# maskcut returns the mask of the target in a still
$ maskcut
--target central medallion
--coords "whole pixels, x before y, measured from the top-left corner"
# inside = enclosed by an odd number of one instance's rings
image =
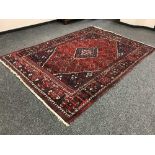
[[[92,48],[76,48],[75,54],[75,58],[92,58],[97,57],[98,52],[98,48],[94,47],[90,47]]]

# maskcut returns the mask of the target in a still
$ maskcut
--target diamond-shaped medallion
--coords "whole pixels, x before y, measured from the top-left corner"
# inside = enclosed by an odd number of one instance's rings
[[[89,48],[76,48],[75,54],[75,58],[90,58],[97,57],[98,49],[99,48],[93,47]]]

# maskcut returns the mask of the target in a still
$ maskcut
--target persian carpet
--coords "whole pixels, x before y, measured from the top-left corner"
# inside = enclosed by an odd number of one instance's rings
[[[127,73],[141,60],[155,50],[155,48],[136,41],[131,40],[116,34],[92,26],[69,34],[37,45],[17,51],[11,53],[0,57],[1,62],[13,72],[45,105],[47,107],[62,121],[67,125],[68,125],[99,98],[104,93],[116,83],[121,77]]]

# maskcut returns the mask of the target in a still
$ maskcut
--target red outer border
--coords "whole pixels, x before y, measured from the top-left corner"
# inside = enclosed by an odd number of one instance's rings
[[[95,102],[108,91],[109,91],[109,89],[113,87],[115,85],[123,78],[124,78],[125,75],[127,75],[127,73],[131,72],[134,67],[146,57],[155,51],[152,51],[146,55],[145,56],[140,58],[137,62],[132,65],[133,66],[127,67],[129,68],[124,71],[126,72],[123,72],[121,76],[107,87],[101,92],[93,99],[92,100],[89,104],[85,104],[87,105],[85,106],[80,110],[79,109],[78,113],[72,116],[72,119],[70,119],[69,123],[73,122],[77,117],[81,115],[81,113],[82,113],[88,109],[93,103],[94,105],[94,101]]]

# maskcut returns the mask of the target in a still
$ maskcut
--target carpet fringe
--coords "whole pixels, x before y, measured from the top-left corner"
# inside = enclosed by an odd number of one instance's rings
[[[69,124],[62,119],[58,114],[47,105],[43,99],[30,88],[22,79],[12,68],[7,65],[4,61],[0,59],[0,63],[2,63],[5,67],[9,69],[10,71],[11,72],[22,82],[24,86],[28,88],[31,92],[32,93],[36,96],[34,97],[38,97],[36,98],[39,99],[52,113],[57,117],[59,121],[63,122],[66,126],[69,126]]]

